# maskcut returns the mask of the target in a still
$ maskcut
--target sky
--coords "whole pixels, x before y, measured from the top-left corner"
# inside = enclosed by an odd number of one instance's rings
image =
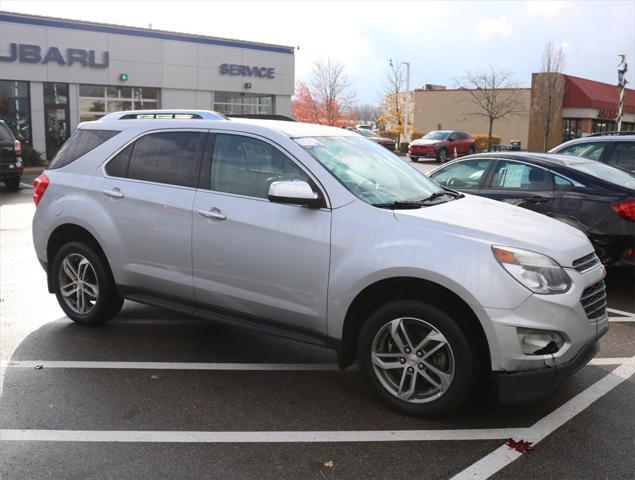
[[[539,71],[542,51],[547,40],[562,44],[566,54],[564,73],[613,84],[617,82],[617,54],[626,54],[630,67],[627,77],[631,87],[635,87],[635,0],[613,1],[417,1],[404,2],[392,1],[240,1],[84,0],[78,1],[56,0],[43,1],[17,0],[0,0],[0,10],[106,23],[157,29],[286,45],[296,47],[296,80],[309,81],[314,62],[331,59],[344,64],[352,87],[360,103],[374,104],[380,102],[389,59],[411,62],[410,87],[417,88],[429,83],[454,87],[467,72],[480,72],[490,67],[512,72],[519,86],[530,86],[532,72]]]

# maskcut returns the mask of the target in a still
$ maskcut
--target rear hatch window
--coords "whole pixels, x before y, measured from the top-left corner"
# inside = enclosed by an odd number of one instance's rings
[[[121,131],[111,130],[89,130],[79,129],[67,140],[54,158],[49,164],[48,169],[57,169],[68,165],[87,153],[105,142],[119,133]]]

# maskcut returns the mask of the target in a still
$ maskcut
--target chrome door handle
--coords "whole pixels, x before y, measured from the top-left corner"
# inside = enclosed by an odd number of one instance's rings
[[[222,214],[217,208],[213,208],[209,210],[204,210],[202,209],[198,210],[198,214],[206,218],[220,220],[226,220],[226,215]]]
[[[102,193],[107,196],[113,198],[118,198],[116,199],[123,198],[124,194],[119,188],[115,187],[114,189],[110,190],[103,190]]]

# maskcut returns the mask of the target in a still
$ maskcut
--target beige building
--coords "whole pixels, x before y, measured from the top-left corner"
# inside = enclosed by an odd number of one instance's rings
[[[471,100],[471,96],[468,90],[462,89],[441,89],[433,87],[432,89],[416,89],[413,93],[414,99],[414,123],[413,132],[424,134],[432,130],[444,129],[449,130],[460,130],[475,134],[487,135],[489,123],[487,117],[472,115],[479,112],[478,108]],[[531,91],[528,87],[508,90],[506,91],[519,96],[525,113],[518,115],[510,116],[494,121],[492,135],[501,136],[501,143],[508,143],[513,140],[519,140],[523,148],[527,145],[529,125],[530,95]]]

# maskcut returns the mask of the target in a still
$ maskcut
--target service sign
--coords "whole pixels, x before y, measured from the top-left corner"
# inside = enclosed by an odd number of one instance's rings
[[[46,50],[37,45],[9,43],[9,55],[0,55],[0,62],[12,62],[45,64],[54,63],[71,66],[77,64],[83,67],[96,68],[107,68],[109,65],[109,52],[105,51],[101,53],[99,61],[94,50],[89,50],[74,48],[61,49],[54,46],[50,47]]]
[[[271,67],[253,66],[224,63],[220,65],[219,74],[224,75],[247,77],[266,78],[272,79],[275,78],[275,68]]]

